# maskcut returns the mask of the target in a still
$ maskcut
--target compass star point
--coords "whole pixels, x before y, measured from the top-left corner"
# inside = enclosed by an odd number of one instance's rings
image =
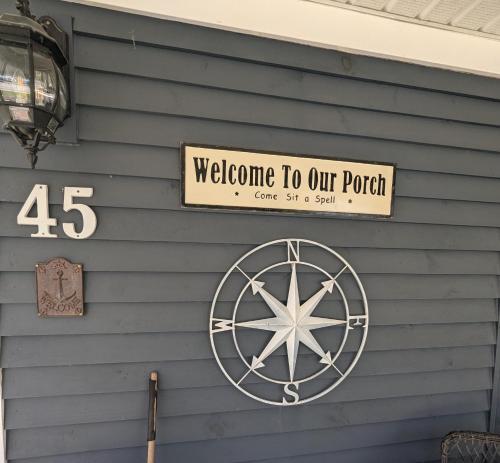
[[[278,331],[289,326],[282,318],[278,317],[270,317],[272,318],[267,318],[252,320],[244,322],[240,322],[236,323],[236,326],[246,328],[250,328],[263,330],[270,331]]]
[[[296,321],[298,319],[300,308],[300,300],[296,268],[296,264],[292,262],[291,266],[292,268],[290,278],[288,295],[286,307],[288,311],[288,313],[292,320]]]
[[[290,381],[293,381],[295,373],[296,366],[299,347],[300,342],[299,335],[295,329],[290,331],[286,341],[288,362],[289,367]]]
[[[328,365],[331,365],[332,363],[332,359],[330,351],[327,351],[324,356],[320,359],[320,363]]]
[[[335,284],[335,280],[332,279],[332,280],[325,281],[321,283],[324,288],[331,294],[333,290]]]
[[[265,366],[266,365],[255,356],[253,356],[251,364],[251,369],[254,370],[261,368]]]
[[[255,295],[262,289],[265,284],[264,282],[253,280],[251,280],[251,288],[253,295]]]
[[[345,320],[333,319],[334,318],[316,317],[308,316],[301,319],[301,326],[306,329],[310,330],[339,325],[344,325],[347,323]]]

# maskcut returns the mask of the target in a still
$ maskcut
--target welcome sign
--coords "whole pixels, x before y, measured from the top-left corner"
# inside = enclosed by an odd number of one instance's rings
[[[204,207],[280,211],[294,211],[324,213],[362,214],[387,217],[391,217],[395,177],[395,165],[386,163],[362,162],[321,157],[303,156],[242,150],[198,145],[185,144],[182,148],[182,205],[186,207]]]

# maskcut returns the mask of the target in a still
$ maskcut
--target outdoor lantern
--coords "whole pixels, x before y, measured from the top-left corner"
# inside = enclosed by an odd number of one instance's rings
[[[0,122],[3,128],[9,131],[27,152],[32,169],[37,162],[37,152],[42,150],[55,141],[55,132],[69,115],[70,110],[68,84],[67,35],[60,29],[52,18],[42,17],[37,20],[31,14],[29,8],[29,0],[18,0],[16,6],[22,15],[0,14]]]

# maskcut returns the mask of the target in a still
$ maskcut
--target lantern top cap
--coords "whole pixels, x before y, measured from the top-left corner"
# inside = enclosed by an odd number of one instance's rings
[[[12,14],[4,13],[0,15],[0,32],[8,30],[11,34],[16,35],[16,30],[20,32],[20,35],[25,35],[30,34],[35,41],[50,49],[55,59],[59,65],[64,66],[68,62],[61,46],[54,37],[52,37],[40,23],[29,17]]]

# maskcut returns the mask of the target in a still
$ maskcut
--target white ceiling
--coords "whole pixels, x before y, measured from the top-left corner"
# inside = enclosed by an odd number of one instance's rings
[[[348,8],[367,13],[382,15],[394,19],[419,23],[428,26],[449,29],[464,33],[484,36],[500,40],[500,0],[307,0],[317,3],[329,4],[333,6]]]

